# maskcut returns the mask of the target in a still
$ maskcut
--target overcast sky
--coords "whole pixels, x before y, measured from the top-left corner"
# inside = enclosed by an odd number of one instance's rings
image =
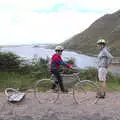
[[[41,43],[60,43],[62,42],[85,29],[97,19],[103,15],[107,13],[112,13],[120,9],[120,1],[118,0],[98,0],[100,1],[94,0],[0,0],[0,45],[19,44]]]

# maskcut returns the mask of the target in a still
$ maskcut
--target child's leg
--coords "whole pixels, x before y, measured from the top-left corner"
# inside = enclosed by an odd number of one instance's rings
[[[63,83],[62,78],[59,72],[55,72],[53,73],[60,86],[62,92],[63,90],[64,92],[64,87]]]

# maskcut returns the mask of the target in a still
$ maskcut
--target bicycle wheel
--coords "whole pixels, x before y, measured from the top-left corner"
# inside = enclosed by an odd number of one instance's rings
[[[48,79],[44,79],[37,81],[34,87],[34,94],[37,99],[39,103],[54,103],[58,100],[59,96],[59,87],[60,86],[56,85],[56,91],[54,91],[51,89],[52,85],[52,81]]]
[[[75,103],[79,103],[77,104],[85,102],[86,104],[89,103],[87,104],[91,103],[89,104],[93,103],[97,103],[98,102],[98,98],[96,98],[96,95],[98,91],[99,93],[99,88],[93,81],[89,80],[83,80],[78,82],[74,85],[73,92],[73,97],[75,101]]]

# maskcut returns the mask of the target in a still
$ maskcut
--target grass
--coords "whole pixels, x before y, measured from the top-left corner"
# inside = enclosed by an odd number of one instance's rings
[[[47,81],[43,81],[35,88],[39,91],[40,91],[44,92],[50,89],[51,89],[52,85],[52,82],[49,80],[45,80]]]
[[[10,89],[10,87],[15,88],[19,88],[21,90],[27,90],[27,89],[32,87],[38,79],[34,77],[30,77],[33,75],[29,74],[22,74],[15,72],[0,72],[0,91],[4,91],[4,89],[9,87]],[[107,83],[108,89],[108,91],[116,91],[120,90],[120,77],[118,76],[114,76],[110,73],[109,72],[108,77],[109,75]],[[85,79],[89,79],[95,81],[96,81],[96,76],[95,78],[96,71],[89,69],[91,70],[89,70],[85,71],[87,70],[80,71],[80,77]],[[47,91],[45,90],[50,89],[51,85],[50,81],[46,81],[46,82],[41,84],[41,86],[39,86],[39,90],[43,91]],[[91,74],[94,74],[94,77],[90,75]],[[89,74],[86,74],[87,71]],[[45,86],[45,87],[42,86],[46,85]],[[93,78],[95,79],[92,79]]]
[[[110,91],[115,91],[120,90],[120,76],[118,75],[113,75],[112,73],[108,72],[107,85],[107,90]],[[98,80],[97,73],[97,69],[93,68],[87,68],[89,69],[84,69],[80,70],[80,76],[81,80],[82,80],[86,79],[91,80],[95,82],[96,82],[96,80],[99,85]]]
[[[19,88],[21,90],[27,90],[27,89],[32,87],[36,82],[38,80],[45,78],[50,78],[50,72],[48,68],[48,63],[49,59],[44,60],[43,58],[34,58],[31,64],[26,64],[26,62],[22,63],[22,65],[20,64],[17,66],[18,68],[12,69],[12,73],[11,70],[11,64],[6,64],[6,62],[0,63],[2,64],[4,69],[0,68],[0,91],[4,91],[4,89],[9,87],[15,88]],[[78,72],[80,73],[79,75],[81,80],[91,80],[95,82],[98,81],[97,73],[97,69],[93,68],[88,68],[86,69],[81,69],[76,72]],[[108,75],[108,79],[107,83],[108,87],[108,90],[114,91],[116,90],[120,90],[120,76],[116,76],[109,73]],[[41,85],[40,87],[40,90],[46,90],[50,88],[50,86],[51,86],[49,81],[45,81],[47,82],[43,84],[47,86],[44,89]],[[12,58],[12,60],[10,59],[11,54],[8,53],[7,55],[8,61],[11,61],[10,63],[15,63],[15,67],[16,65],[16,61],[18,61],[17,64],[19,63],[19,60],[14,61]],[[61,70],[63,69],[64,73],[69,74],[71,74],[77,71],[71,70],[61,68]],[[13,68],[14,68],[14,64],[12,64]],[[14,58],[15,55],[13,55],[13,58]],[[71,63],[71,60],[68,61]],[[5,71],[9,71],[10,72],[5,72]],[[5,56],[5,58],[3,57],[5,60],[6,58]],[[72,65],[74,63],[73,61]],[[4,70],[4,73],[3,71]]]
[[[26,74],[26,75],[15,72],[0,72],[0,91],[3,91],[4,89],[9,87],[10,89],[10,87],[14,88],[18,88],[22,90],[23,88],[25,90],[31,87],[35,81],[35,79],[34,78],[30,78],[32,77],[28,74]]]
[[[107,84],[108,88],[108,91],[116,91],[120,90],[120,76],[110,76],[112,77],[108,78]]]

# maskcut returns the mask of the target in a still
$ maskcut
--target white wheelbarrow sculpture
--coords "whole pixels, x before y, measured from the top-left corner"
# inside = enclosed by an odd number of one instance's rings
[[[5,94],[8,98],[8,101],[11,102],[19,102],[24,99],[25,95],[25,93],[20,92],[16,89],[12,88],[6,88],[5,90]]]

